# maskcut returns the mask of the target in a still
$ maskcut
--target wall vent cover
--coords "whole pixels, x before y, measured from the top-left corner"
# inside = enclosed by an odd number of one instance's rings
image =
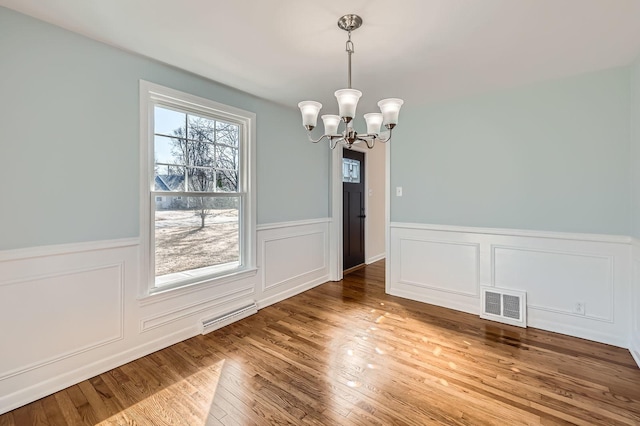
[[[480,317],[486,319],[522,327],[526,327],[526,292],[485,286],[481,286],[481,312]]]

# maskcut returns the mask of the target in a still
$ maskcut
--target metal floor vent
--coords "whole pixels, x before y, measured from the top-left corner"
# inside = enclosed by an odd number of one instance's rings
[[[236,321],[257,313],[257,304],[255,303],[245,306],[223,315],[214,318],[208,319],[202,321],[202,334],[206,334]]]
[[[504,289],[493,287],[481,286],[481,312],[480,317],[486,319],[522,327],[526,327],[526,292],[508,289]]]

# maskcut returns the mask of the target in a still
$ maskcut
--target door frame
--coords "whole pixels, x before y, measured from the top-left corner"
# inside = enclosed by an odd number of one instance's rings
[[[331,152],[330,171],[330,205],[331,219],[329,223],[329,281],[340,281],[343,277],[343,231],[342,227],[343,213],[343,197],[342,164],[344,146],[340,144]],[[385,253],[385,258],[389,250],[388,243],[389,239],[390,201],[389,197],[390,191],[390,184],[389,180],[390,172],[390,145],[385,143],[385,150]],[[365,153],[365,215],[369,210],[369,175],[370,161],[368,160],[366,147],[354,145],[352,149],[356,151]],[[369,238],[369,221],[365,221],[365,264],[367,260],[367,242]]]

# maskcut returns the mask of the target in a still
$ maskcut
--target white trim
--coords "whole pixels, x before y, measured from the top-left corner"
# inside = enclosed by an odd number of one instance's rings
[[[330,201],[331,221],[329,225],[329,280],[334,281],[340,281],[343,277],[343,250],[342,231],[343,200],[342,177],[342,145],[331,151],[330,174],[330,186],[331,190],[330,195]]]
[[[119,321],[118,334],[104,339],[93,342],[84,346],[63,352],[40,361],[35,362],[0,374],[0,381],[22,374],[89,351],[124,339],[125,309],[125,305],[124,296],[125,292],[124,275],[124,262],[118,262],[118,263],[102,265],[96,267],[76,269],[48,274],[36,275],[11,281],[1,282],[0,287],[4,286],[15,285],[27,282],[74,275],[83,273],[103,270],[117,268],[119,280],[118,285],[118,306],[120,310],[118,317]]]
[[[292,276],[278,282],[267,286],[265,280],[263,279],[262,291],[266,292],[274,289],[280,287],[284,286],[293,282],[305,276],[326,270],[326,264],[320,267],[312,270],[306,271],[297,275]]]
[[[76,253],[138,246],[140,243],[140,238],[122,238],[124,239],[103,240],[86,242],[62,244],[5,250],[0,251],[0,262],[19,260],[50,256],[64,255]]]
[[[189,270],[176,272],[164,275],[160,277],[156,277],[155,287],[152,293],[163,292],[167,290],[210,280],[214,278],[233,275],[243,270],[238,261],[202,267]]]
[[[475,282],[474,286],[475,290],[474,293],[448,289],[433,284],[414,282],[408,280],[404,280],[400,276],[398,282],[400,284],[405,284],[417,287],[466,296],[479,297],[480,293],[481,280],[480,275],[480,243],[466,242],[450,241],[413,237],[400,238],[400,241],[412,241],[436,244],[440,244],[458,246],[467,246],[475,249]]]
[[[265,292],[272,289],[289,283],[308,274],[312,274],[316,272],[326,270],[327,266],[326,263],[326,259],[323,255],[323,262],[322,266],[312,270],[305,271],[297,275],[290,276],[285,279],[273,284],[267,285],[266,279],[266,262],[267,244],[268,242],[294,239],[307,236],[320,235],[323,237],[324,246],[323,253],[327,253],[326,240],[324,237],[327,232],[323,229],[321,230],[314,230],[307,232],[302,232],[263,239],[262,244],[262,254],[261,265],[263,265],[262,272],[262,286],[261,290]]]
[[[138,281],[138,292],[139,297],[148,296],[150,289],[150,277],[156,276],[153,266],[153,258],[150,254],[151,246],[150,241],[150,237],[154,231],[151,227],[153,223],[150,216],[150,194],[152,182],[150,178],[149,159],[153,157],[153,152],[149,141],[150,137],[154,132],[153,110],[150,106],[150,92],[154,85],[141,79],[139,85],[139,153],[140,157],[139,162],[139,201],[140,205],[139,216],[140,248],[139,259],[140,263]]]
[[[385,252],[387,255],[385,259],[385,291],[387,294],[391,294],[391,275],[390,271],[391,267],[391,243],[390,239],[391,221],[391,194],[390,190],[391,184],[390,182],[391,178],[391,148],[390,143],[386,143],[385,146],[386,151],[385,160]]]
[[[235,270],[236,274],[225,274],[220,279],[242,278],[242,273],[256,269],[256,177],[255,173],[256,113],[244,110],[146,81],[140,79],[139,88],[140,111],[140,197],[141,267],[138,293],[141,299],[154,292],[163,292],[161,288],[155,285],[155,271],[151,245],[154,232],[150,195],[153,190],[153,169],[150,162],[153,157],[153,105],[164,105],[201,114],[209,114],[237,124],[241,127],[240,156],[240,178],[241,186],[237,194],[241,203],[241,213],[239,235],[242,264]],[[215,276],[207,276],[195,283],[186,281],[184,285],[200,285],[219,278]],[[183,286],[174,286],[175,289]]]
[[[640,262],[640,239],[633,237],[632,236],[631,241],[633,251],[632,253],[634,258],[639,260]]]
[[[632,238],[632,257],[631,261],[632,265],[631,288],[631,319],[632,323],[629,340],[629,350],[639,368],[640,366],[640,239],[636,238]]]
[[[82,364],[76,370],[68,371],[28,387],[20,389],[8,395],[0,396],[0,413],[7,412],[71,386],[137,359],[197,335],[201,332],[195,323],[191,326],[130,349],[88,364]]]
[[[344,216],[343,203],[342,158],[343,160],[344,145],[339,145],[332,153],[330,173],[331,189],[331,219],[329,231],[330,239],[329,281],[340,281],[343,277],[343,214]],[[368,155],[369,149],[363,146],[352,145],[351,150],[365,154],[364,178],[365,182],[364,194],[365,206],[365,214],[369,216],[369,202],[370,168],[370,159]],[[367,254],[367,242],[370,236],[370,221],[365,219],[365,251],[364,256],[365,264],[369,264]]]
[[[380,260],[385,259],[386,255],[384,252],[377,255],[371,257],[366,260],[366,264],[368,265],[376,262]]]
[[[638,367],[640,367],[640,343],[636,340],[632,340],[629,350]]]
[[[232,273],[193,283],[179,287],[175,287],[153,293],[137,299],[140,306],[145,306],[184,296],[188,294],[207,290],[207,289],[243,279],[257,276],[258,268],[253,268],[240,271],[235,271]]]
[[[558,320],[538,319],[535,325],[529,324],[529,326],[553,332],[558,333],[593,341],[607,344],[622,348],[626,348],[628,344],[627,339],[617,335],[604,331],[599,330],[587,323],[579,326],[573,325],[569,325],[562,321]]]
[[[606,254],[598,254],[590,252],[584,252],[523,247],[510,245],[494,244],[490,244],[491,286],[496,286],[495,277],[496,265],[495,261],[496,257],[496,249],[510,250],[515,251],[567,256],[582,257],[596,259],[606,260],[609,268],[608,289],[611,295],[611,299],[609,307],[611,314],[610,318],[606,318],[585,314],[576,314],[571,311],[552,308],[530,304],[528,307],[532,309],[590,319],[614,324],[615,301],[615,288],[614,283],[615,279],[614,264],[614,256]]]
[[[426,230],[430,230],[442,232],[449,232],[498,235],[554,239],[584,241],[624,244],[631,244],[632,240],[630,236],[617,235],[595,234],[570,233],[547,231],[543,231],[516,229],[472,227],[447,225],[414,223],[391,222],[389,227],[393,228]]]
[[[415,289],[410,289],[404,288],[400,289],[395,286],[389,286],[388,294],[390,295],[424,303],[428,305],[433,305],[468,313],[475,315],[479,315],[480,311],[478,297],[463,295],[455,295],[459,298],[451,298],[447,296],[453,293],[434,292],[431,294],[426,294],[421,291],[412,291]]]
[[[329,279],[328,275],[320,277],[292,288],[290,288],[285,291],[263,299],[257,302],[258,309],[262,309],[273,304],[278,302],[284,300],[311,289],[319,285],[326,283]]]
[[[234,289],[225,293],[217,295],[208,299],[199,301],[151,316],[140,319],[140,334],[192,316],[204,313],[214,308],[252,296],[254,293],[254,286],[250,285],[239,289]]]
[[[584,318],[596,321],[607,323],[614,324],[613,318],[609,319],[593,316],[578,314],[568,310],[564,310],[528,304],[527,308],[531,310],[535,310],[547,312],[569,316],[575,317],[579,319],[583,319]]]
[[[328,218],[321,218],[305,220],[294,221],[286,222],[282,222],[263,224],[257,225],[257,231],[264,231],[274,229],[294,227],[310,225],[318,224],[323,223],[331,223],[331,218],[327,217]]]
[[[330,199],[329,246],[329,281],[340,281],[343,277],[343,232],[342,228],[343,210],[342,160],[344,146],[340,146],[332,151],[330,166]],[[390,196],[390,143],[385,143],[385,244],[385,253],[379,254],[367,259],[366,246],[369,236],[369,221],[365,221],[365,263],[369,264],[386,257],[389,252]],[[368,156],[365,160],[365,211],[369,216],[369,203],[368,190],[370,182],[369,166],[371,162]],[[389,282],[389,262],[387,256],[385,282]],[[355,150],[366,154],[366,148],[354,146]],[[385,287],[388,294],[388,287]]]
[[[280,226],[258,232],[258,267],[260,271],[260,278],[256,286],[256,298],[259,307],[263,307],[292,296],[329,280],[329,231],[330,219],[312,220],[307,225],[302,222],[292,222],[293,226],[285,227]],[[303,263],[291,264],[295,259],[303,259]]]
[[[388,293],[470,313],[477,311],[478,297],[452,292],[449,287],[442,284],[437,288],[429,288],[430,283],[448,268],[457,268],[458,260],[469,268],[473,267],[471,256],[460,259],[452,259],[451,264],[433,264],[431,268],[421,268],[418,278],[408,277],[422,286],[402,279],[403,263],[409,259],[414,267],[431,260],[401,252],[400,242],[405,239],[442,240],[458,244],[477,243],[480,248],[480,283],[504,288],[516,288],[528,292],[527,309],[529,326],[628,348],[640,345],[640,333],[633,331],[632,323],[637,329],[639,324],[633,313],[632,301],[639,302],[633,287],[638,287],[632,279],[632,255],[640,263],[640,253],[632,254],[633,239],[619,236],[541,232],[526,230],[499,230],[494,235],[490,229],[422,224],[392,223],[390,227],[390,250],[387,254]],[[561,287],[557,289],[544,283],[519,278],[526,268],[534,268],[540,265],[543,269],[538,279],[550,278]],[[582,293],[591,307],[583,314],[575,314],[571,304],[580,299]],[[597,272],[595,276],[580,274],[583,264]],[[463,284],[468,287],[473,284],[470,277],[465,277]],[[540,258],[540,253],[548,254],[549,258]],[[637,350],[634,356],[640,356]]]

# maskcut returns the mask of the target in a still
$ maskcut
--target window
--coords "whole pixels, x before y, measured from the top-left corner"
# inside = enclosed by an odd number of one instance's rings
[[[343,182],[352,183],[360,183],[360,161],[354,159],[342,158],[343,168]]]
[[[254,114],[191,95],[141,81],[141,145],[143,175],[147,178],[143,185],[141,217],[148,275],[147,294],[198,283],[208,283],[223,277],[242,276],[244,272],[255,272],[254,260],[255,204],[252,152],[254,143]]]

